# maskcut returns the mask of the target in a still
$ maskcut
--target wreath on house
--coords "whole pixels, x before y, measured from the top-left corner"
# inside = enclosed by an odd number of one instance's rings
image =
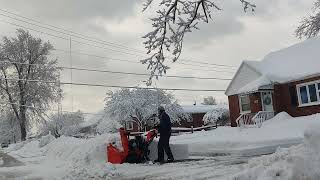
[[[268,96],[264,98],[264,101],[265,105],[270,105],[271,103],[271,97]]]

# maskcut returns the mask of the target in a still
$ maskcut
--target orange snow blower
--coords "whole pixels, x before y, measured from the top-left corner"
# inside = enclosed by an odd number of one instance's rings
[[[150,152],[149,147],[150,144],[157,135],[157,131],[154,129],[147,132],[146,137],[146,138],[141,135],[135,135],[128,132],[123,128],[120,128],[119,131],[121,139],[121,143],[123,148],[123,150],[121,150],[115,146],[115,143],[108,143],[106,155],[107,153],[107,162],[109,162],[113,164],[132,163],[140,163],[145,162],[150,160],[149,157]],[[131,140],[130,137],[134,137]]]

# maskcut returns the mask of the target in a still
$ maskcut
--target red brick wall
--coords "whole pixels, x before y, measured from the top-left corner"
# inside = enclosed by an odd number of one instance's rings
[[[238,95],[231,95],[233,96],[228,96],[229,106],[230,115],[231,125],[233,127],[237,127],[236,119],[240,116],[240,112],[239,103]]]
[[[296,98],[295,97],[295,102],[292,102],[290,92],[290,87],[292,87],[296,88],[296,85],[299,84],[313,81],[318,80],[320,80],[320,76],[316,77],[298,81],[285,84],[279,84],[274,86],[274,90],[275,102],[274,100],[275,108],[275,112],[278,113],[284,111],[291,115],[295,117],[299,116],[312,115],[310,114],[320,113],[320,105],[309,106],[305,107],[298,107],[299,105],[297,97],[297,93],[296,90],[294,91]]]
[[[239,101],[238,95],[233,95],[228,97],[229,105],[230,116],[231,124],[232,127],[236,127],[237,126],[236,119],[240,116],[240,112]],[[254,94],[250,94],[249,99],[250,97],[250,102],[251,112],[258,112],[262,110],[261,101],[261,97],[260,93],[252,93]]]
[[[192,125],[194,128],[203,126],[204,125],[203,120],[203,115],[204,117],[205,113],[194,113],[192,114],[191,114],[193,121],[189,122],[185,121],[187,120],[182,120],[181,119],[180,124],[176,123],[173,124],[173,127],[186,127],[190,128]]]

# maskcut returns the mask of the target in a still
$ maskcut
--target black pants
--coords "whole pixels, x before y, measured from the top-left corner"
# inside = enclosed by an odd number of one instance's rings
[[[164,159],[164,151],[165,151],[168,157],[168,159],[172,159],[173,161],[173,155],[172,153],[169,145],[170,135],[161,135],[158,143],[158,159],[159,161],[163,161]]]

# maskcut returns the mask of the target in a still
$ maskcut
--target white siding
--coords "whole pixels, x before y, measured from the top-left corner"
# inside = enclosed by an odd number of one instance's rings
[[[237,73],[229,85],[227,90],[225,94],[228,96],[236,94],[238,90],[246,85],[251,82],[257,79],[262,75],[256,71],[245,63],[243,63],[240,67]]]

